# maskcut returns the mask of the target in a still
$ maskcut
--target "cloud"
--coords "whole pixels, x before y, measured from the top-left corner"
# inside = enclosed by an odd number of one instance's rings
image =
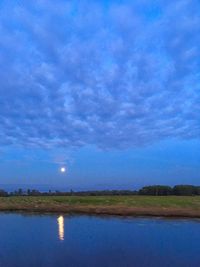
[[[0,145],[19,145],[25,147],[74,147],[88,145],[94,145],[105,149],[141,146],[167,138],[174,138],[185,139],[192,138],[199,139],[200,135],[200,21],[200,3],[196,0],[176,0],[167,4],[162,1],[110,1],[56,1],[56,4],[51,1],[24,1],[19,2],[13,1],[2,1],[0,15],[0,69]]]

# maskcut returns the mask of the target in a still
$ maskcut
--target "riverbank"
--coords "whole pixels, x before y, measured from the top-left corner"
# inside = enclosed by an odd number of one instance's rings
[[[200,197],[196,196],[179,196],[137,196],[64,196],[20,196],[16,197],[0,197],[0,211],[15,211],[38,212],[69,213],[75,213],[111,215],[132,216],[152,216],[175,217],[181,217],[200,218]]]

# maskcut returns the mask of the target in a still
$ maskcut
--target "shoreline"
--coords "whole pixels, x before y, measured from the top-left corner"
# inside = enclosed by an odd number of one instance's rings
[[[143,216],[177,218],[200,218],[200,197],[182,197],[168,196],[164,197],[154,196],[81,196],[83,197],[75,196],[19,196],[17,197],[0,197],[0,212],[25,212],[48,213],[75,214],[97,215],[138,216]]]
[[[15,207],[0,207],[0,212],[19,212],[25,213],[56,214],[77,215],[87,215],[120,216],[145,217],[155,217],[178,218],[200,218],[200,211],[183,208],[184,209],[166,208],[149,208],[140,207],[142,208],[136,207],[125,207],[119,206],[121,207],[113,206],[104,207],[98,206],[67,206],[47,207],[41,206],[35,207],[31,206],[27,207],[17,206]]]

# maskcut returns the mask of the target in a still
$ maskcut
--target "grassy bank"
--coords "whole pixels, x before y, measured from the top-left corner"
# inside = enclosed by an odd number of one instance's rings
[[[196,196],[195,197],[177,196],[137,196],[81,196],[83,197],[75,196],[38,196],[34,197],[28,196],[21,196],[17,197],[0,197],[0,211],[27,211],[48,212],[71,213],[103,214],[120,215],[162,216],[177,217],[200,217],[200,197]]]

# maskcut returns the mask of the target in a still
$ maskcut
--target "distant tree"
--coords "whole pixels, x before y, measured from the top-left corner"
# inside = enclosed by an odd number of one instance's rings
[[[20,188],[19,188],[17,193],[19,196],[23,195],[23,190]]]
[[[33,189],[32,191],[31,189],[30,195],[33,196],[37,196],[41,195],[40,191]]]
[[[195,189],[195,193],[196,195],[200,195],[200,186],[196,186]]]
[[[72,189],[70,191],[70,195],[73,195],[74,193]]]
[[[31,194],[31,190],[29,189],[27,189],[27,195],[30,195]]]
[[[162,196],[171,195],[172,193],[172,188],[169,186],[159,185],[156,185],[152,186],[146,186],[139,190],[139,194],[142,195],[147,195]]]
[[[0,189],[0,197],[4,197],[9,195],[8,194],[5,190]]]
[[[186,196],[195,195],[197,192],[198,191],[199,193],[199,189],[197,190],[197,187],[196,187],[192,185],[178,185],[174,186],[173,190],[173,194],[176,195],[182,195]]]

